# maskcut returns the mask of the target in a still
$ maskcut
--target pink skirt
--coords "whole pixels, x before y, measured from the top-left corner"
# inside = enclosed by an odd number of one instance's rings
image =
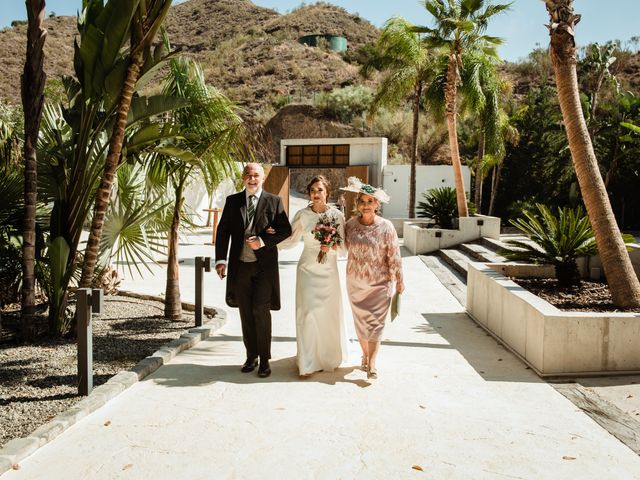
[[[390,306],[392,295],[391,294],[393,283],[389,281],[384,281],[377,284],[370,284],[367,280],[347,275],[347,288],[352,309],[356,333],[360,340],[371,341],[380,341],[384,328],[386,319]]]

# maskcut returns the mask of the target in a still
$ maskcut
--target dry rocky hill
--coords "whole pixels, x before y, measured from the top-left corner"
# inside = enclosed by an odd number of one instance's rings
[[[378,33],[376,28],[368,22],[337,7],[322,3],[299,8],[286,15],[255,5],[248,0],[190,0],[173,7],[166,21],[170,40],[174,46],[192,55],[202,62],[208,82],[221,89],[244,108],[245,116],[251,117],[260,114],[268,118],[281,105],[292,99],[308,99],[318,92],[353,83],[358,79],[357,67],[346,62],[341,54],[300,44],[297,40],[300,36],[320,33],[346,36],[350,52],[376,38]],[[26,46],[26,25],[20,21],[16,26],[3,29],[0,33],[0,67],[4,73],[0,80],[0,100],[19,103],[19,85]],[[49,80],[72,74],[73,43],[76,32],[76,21],[74,17],[51,17],[45,20],[47,31],[45,67]]]

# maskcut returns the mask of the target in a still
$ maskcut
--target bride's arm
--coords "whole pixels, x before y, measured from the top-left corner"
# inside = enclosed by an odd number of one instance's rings
[[[339,257],[343,257],[347,255],[346,237],[345,232],[345,218],[343,214],[338,211],[338,231],[340,235],[341,241],[340,245],[338,245],[337,249],[337,253]]]
[[[278,249],[287,249],[295,247],[299,242],[304,232],[304,228],[302,224],[301,211],[298,211],[294,217],[292,224],[292,235],[278,244]]]

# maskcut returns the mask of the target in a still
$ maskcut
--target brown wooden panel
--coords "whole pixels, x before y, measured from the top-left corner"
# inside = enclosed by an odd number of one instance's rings
[[[349,156],[347,155],[336,155],[335,160],[335,164],[338,165],[348,165],[349,163]]]
[[[291,145],[287,146],[287,152],[291,155],[301,155],[303,151],[301,146],[298,146]]]
[[[289,178],[289,170],[287,166],[263,165],[265,169],[266,179],[262,189],[268,192],[279,196],[282,200],[284,208],[288,216],[289,208],[289,187],[290,183]]]
[[[316,145],[306,145],[303,147],[304,155],[316,155],[318,152],[318,146]]]
[[[333,155],[320,155],[319,158],[319,165],[333,165]]]
[[[346,174],[347,178],[354,176],[360,179],[364,184],[369,182],[369,165],[357,165],[355,166],[348,166],[346,169]],[[345,192],[345,217],[348,218],[351,216],[355,206],[355,201],[357,194],[349,192]]]

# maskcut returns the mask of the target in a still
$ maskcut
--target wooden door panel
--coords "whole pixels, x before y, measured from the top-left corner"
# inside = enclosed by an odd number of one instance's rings
[[[268,192],[279,196],[282,200],[285,211],[288,216],[289,210],[289,190],[290,186],[289,173],[289,168],[285,166],[269,165],[263,165],[266,175],[266,179],[262,189]]]

